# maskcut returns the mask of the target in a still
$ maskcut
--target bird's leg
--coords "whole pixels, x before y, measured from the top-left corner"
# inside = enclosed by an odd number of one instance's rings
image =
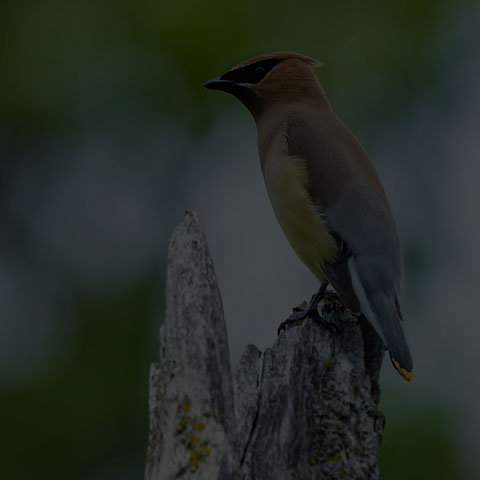
[[[324,321],[318,312],[318,309],[317,309],[319,301],[323,298],[326,289],[328,285],[328,282],[324,282],[320,287],[317,293],[313,295],[308,306],[303,309],[296,307],[293,309],[294,313],[288,317],[285,321],[282,322],[278,328],[277,333],[278,335],[283,330],[290,328],[291,326],[300,324],[305,318],[310,317],[315,321],[319,323],[324,323]],[[328,323],[329,327],[333,326],[329,323]]]

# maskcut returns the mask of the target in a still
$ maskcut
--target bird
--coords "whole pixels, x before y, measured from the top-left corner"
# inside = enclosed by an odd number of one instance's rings
[[[413,363],[403,329],[399,296],[403,283],[403,264],[401,248],[395,222],[383,187],[373,164],[359,141],[334,112],[313,69],[323,64],[310,57],[291,52],[274,52],[260,55],[240,63],[222,75],[206,82],[204,86],[209,89],[222,91],[232,95],[242,102],[250,112],[256,122],[258,153],[268,195],[279,224],[291,246],[301,260],[320,281],[320,288],[307,307],[291,315],[280,327],[318,315],[317,305],[329,284],[335,290],[343,304],[353,315],[366,317],[383,340],[394,367],[405,380],[411,381]]]

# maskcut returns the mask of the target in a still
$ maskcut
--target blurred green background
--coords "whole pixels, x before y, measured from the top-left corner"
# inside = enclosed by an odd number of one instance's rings
[[[480,479],[476,436],[479,375],[472,369],[478,354],[469,349],[468,338],[478,338],[471,291],[478,263],[468,262],[478,235],[466,220],[444,233],[445,216],[455,220],[459,210],[451,200],[452,191],[472,176],[476,147],[474,106],[478,106],[478,9],[474,3],[445,0],[341,1],[337,2],[301,1],[111,1],[5,0],[0,5],[0,426],[0,473],[4,479],[142,479],[148,431],[147,392],[149,363],[157,359],[157,337],[162,318],[167,245],[170,233],[187,208],[198,209],[210,242],[224,297],[234,364],[248,341],[263,347],[289,309],[311,294],[316,283],[310,278],[295,283],[299,290],[269,315],[268,333],[239,332],[235,316],[253,293],[246,287],[242,297],[238,297],[234,274],[245,284],[242,269],[253,278],[262,277],[255,289],[259,305],[275,299],[283,278],[271,274],[264,247],[259,247],[258,262],[239,252],[253,230],[258,237],[274,221],[271,212],[252,221],[253,212],[229,197],[233,188],[250,193],[245,178],[258,177],[259,195],[264,195],[256,159],[254,126],[245,109],[230,97],[202,89],[203,82],[230,69],[236,63],[265,51],[292,50],[320,59],[326,66],[317,72],[335,110],[371,153],[383,179],[399,223],[406,261],[405,309],[418,375],[411,386],[403,383],[384,364],[382,407],[388,422],[379,457],[385,480]],[[244,164],[222,153],[231,141],[248,145]],[[457,203],[475,204],[479,196],[457,197]],[[446,289],[456,277],[462,279],[454,293]],[[451,270],[438,271],[440,257]],[[464,325],[450,330],[454,319]],[[212,185],[220,189],[216,198],[211,193]],[[272,238],[280,235],[271,226]]]

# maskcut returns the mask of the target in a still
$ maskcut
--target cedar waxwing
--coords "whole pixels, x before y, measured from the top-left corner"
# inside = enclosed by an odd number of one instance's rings
[[[299,257],[321,282],[321,288],[304,311],[294,313],[285,323],[289,324],[303,320],[307,316],[318,316],[317,305],[329,282],[347,307],[354,315],[363,314],[376,329],[387,347],[393,365],[406,380],[411,380],[412,361],[401,323],[402,318],[398,298],[403,276],[402,256],[397,232],[387,199],[374,167],[360,143],[334,113],[311,67],[322,65],[313,59],[299,54],[282,52],[262,55],[241,63],[228,72],[205,83],[205,88],[221,90],[237,97],[250,111],[256,122],[259,155],[268,195],[279,223],[289,242]]]

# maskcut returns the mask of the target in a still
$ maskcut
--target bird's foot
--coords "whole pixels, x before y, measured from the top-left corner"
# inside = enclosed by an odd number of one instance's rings
[[[293,326],[299,325],[307,318],[308,314],[308,308],[294,307],[292,312],[295,312],[280,324],[277,330],[277,335],[280,335],[281,332],[286,330]]]
[[[338,334],[340,330],[337,325],[332,322],[327,320],[320,315],[318,311],[318,294],[313,296],[309,305],[303,304],[304,306],[293,307],[293,314],[280,324],[277,331],[277,336],[283,331],[287,331],[290,327],[300,325],[308,317],[320,325],[332,331],[333,333]]]

